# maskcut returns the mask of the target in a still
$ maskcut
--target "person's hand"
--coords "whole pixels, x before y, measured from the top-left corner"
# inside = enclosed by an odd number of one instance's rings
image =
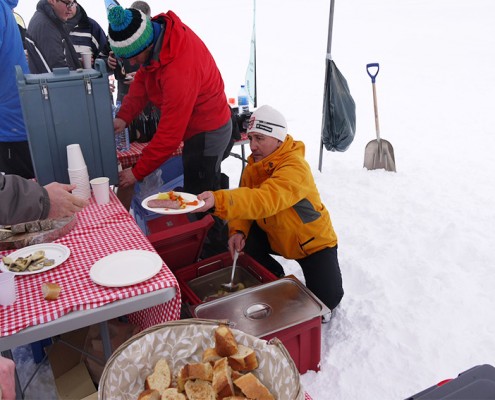
[[[7,358],[0,356],[0,398],[7,400],[16,400],[15,385],[15,363],[11,360]]]
[[[236,233],[229,238],[228,243],[229,250],[232,257],[233,259],[234,255],[235,250],[239,253],[241,252],[245,245],[245,238],[244,234],[239,232],[240,233]]]
[[[133,173],[131,168],[129,168],[122,170],[119,174],[119,187],[125,188],[135,184],[137,180]]]
[[[134,76],[135,78],[136,70],[135,72],[131,72],[127,74],[126,74],[124,82],[125,85],[130,85],[134,80]]]
[[[114,54],[113,51],[110,51],[107,59],[107,63],[110,69],[115,70],[117,66],[117,59],[116,59]]]
[[[53,219],[71,216],[77,212],[81,211],[88,203],[88,201],[72,194],[71,191],[75,189],[77,185],[69,185],[53,182],[43,187],[47,190],[50,201],[50,209],[48,217]]]
[[[199,200],[203,200],[205,203],[203,206],[197,209],[192,211],[193,212],[203,212],[207,211],[215,206],[215,198],[213,192],[209,191],[205,191],[207,192],[200,193],[197,197]]]
[[[115,118],[113,122],[114,129],[114,133],[116,134],[120,133],[125,130],[126,126],[126,122],[123,119],[119,118]]]

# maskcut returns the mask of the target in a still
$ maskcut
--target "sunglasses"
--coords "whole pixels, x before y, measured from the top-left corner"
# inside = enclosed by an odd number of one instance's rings
[[[69,9],[74,6],[77,2],[75,1],[68,1],[68,2],[61,0],[57,0],[57,2],[61,2],[61,3],[65,4],[65,7],[66,5],[67,9]]]

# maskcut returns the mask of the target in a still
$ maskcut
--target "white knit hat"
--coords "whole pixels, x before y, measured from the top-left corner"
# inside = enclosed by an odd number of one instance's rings
[[[249,121],[247,133],[258,133],[275,138],[281,141],[285,140],[287,133],[287,125],[285,117],[281,113],[270,106],[266,105],[263,105],[253,112]]]

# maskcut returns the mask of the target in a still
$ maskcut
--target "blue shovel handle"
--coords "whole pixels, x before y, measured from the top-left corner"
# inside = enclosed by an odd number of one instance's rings
[[[370,77],[371,77],[372,83],[375,83],[375,79],[379,71],[379,63],[370,63],[366,65],[367,72]],[[377,68],[376,72],[373,75],[370,71],[370,68]]]

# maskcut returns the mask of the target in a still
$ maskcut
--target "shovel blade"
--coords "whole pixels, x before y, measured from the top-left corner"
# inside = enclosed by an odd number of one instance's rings
[[[370,170],[380,169],[384,169],[388,171],[396,172],[396,168],[394,152],[392,145],[386,140],[382,139],[378,140],[376,139],[369,142],[365,148],[364,167]]]

